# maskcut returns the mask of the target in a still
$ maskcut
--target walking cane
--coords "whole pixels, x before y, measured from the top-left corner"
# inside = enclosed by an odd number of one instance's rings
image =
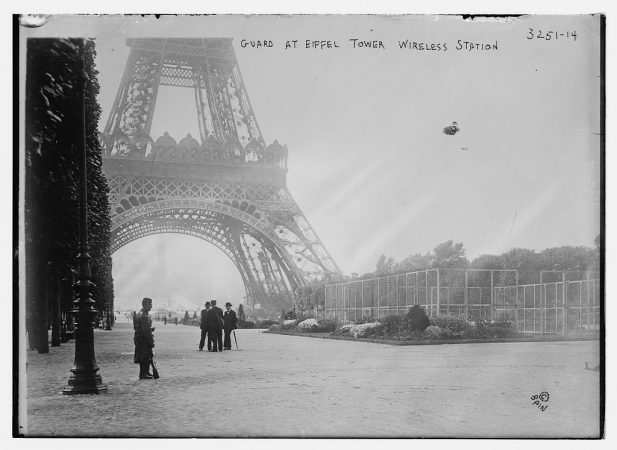
[[[159,374],[157,369],[154,363],[153,358],[150,361],[150,363],[152,367],[153,377],[154,379],[158,379],[159,378]]]
[[[238,345],[236,336],[235,331],[236,330],[232,330],[233,332],[235,342],[236,346],[237,350],[238,349]]]

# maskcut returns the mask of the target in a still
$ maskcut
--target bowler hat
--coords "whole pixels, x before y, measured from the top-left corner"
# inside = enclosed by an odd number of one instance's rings
[[[231,306],[233,305],[229,302],[226,302],[225,306]]]

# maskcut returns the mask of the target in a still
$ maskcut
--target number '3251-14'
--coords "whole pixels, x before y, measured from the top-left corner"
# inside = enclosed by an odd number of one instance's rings
[[[530,40],[533,39],[542,39],[548,41],[552,40],[567,39],[573,39],[575,42],[577,39],[577,31],[568,31],[564,32],[558,31],[553,30],[549,31],[536,30],[530,27],[526,38]]]

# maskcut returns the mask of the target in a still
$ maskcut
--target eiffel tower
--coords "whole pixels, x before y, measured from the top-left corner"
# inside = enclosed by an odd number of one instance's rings
[[[274,311],[294,306],[297,288],[340,271],[288,190],[286,184],[288,148],[276,142],[266,145],[255,117],[232,46],[232,38],[181,39],[136,38],[126,40],[130,53],[112,110],[101,138],[103,149],[103,169],[109,184],[112,227],[112,252],[141,237],[162,233],[179,233],[203,239],[223,251],[232,261],[239,271],[245,286],[248,305]],[[185,87],[193,90],[200,136],[198,140],[189,134],[178,141],[166,132],[155,140],[150,134],[159,86]]]

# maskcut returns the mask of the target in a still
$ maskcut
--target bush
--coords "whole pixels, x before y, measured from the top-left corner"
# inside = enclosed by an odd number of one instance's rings
[[[243,329],[250,329],[255,328],[255,322],[244,320],[238,320],[238,328]]]
[[[447,338],[454,338],[473,337],[477,335],[475,324],[468,322],[466,319],[459,317],[447,315],[440,315],[430,319],[430,324],[439,327],[442,331],[442,337]]]
[[[391,315],[379,319],[379,326],[366,331],[368,335],[375,336],[382,336],[395,339],[399,337],[407,331],[408,325],[405,320],[405,316]]]
[[[430,325],[430,321],[424,309],[417,305],[411,307],[406,316],[407,323],[411,331],[423,331]]]
[[[275,323],[271,325],[270,324],[269,331],[279,331],[281,330],[281,326],[277,323]]]
[[[268,319],[264,319],[266,320],[257,320],[255,324],[255,327],[258,328],[268,328],[273,325],[278,323],[279,322]]]
[[[347,336],[360,337],[365,337],[367,331],[380,325],[378,322],[365,322],[358,324],[354,323],[350,323],[342,325],[337,326],[335,330],[335,335]]]
[[[311,331],[318,332],[329,332],[331,333],[335,331],[338,324],[339,323],[335,320],[327,319],[321,319],[318,321],[318,325],[317,329]]]
[[[511,337],[519,335],[512,321],[493,321],[484,320],[476,322],[476,332],[478,337],[489,338],[496,338]]]
[[[309,332],[313,331],[319,327],[319,324],[317,320],[313,318],[308,318],[298,323],[297,325],[299,329],[306,332]]]
[[[342,325],[336,327],[334,334],[337,335],[341,335],[343,336],[350,335],[350,330],[356,325],[353,323],[350,323]]]
[[[391,337],[386,335],[386,328],[383,323],[377,322],[370,323],[366,323],[357,325],[352,330],[353,337],[374,338],[386,338]]]
[[[281,327],[282,330],[291,330],[295,329],[298,321],[295,319],[287,319],[289,320],[284,320],[284,321]]]
[[[424,331],[424,336],[429,339],[439,339],[442,337],[443,333],[442,329],[438,326],[432,325],[427,327]]]
[[[374,336],[379,334],[379,329],[381,328],[382,324],[378,322],[365,322],[367,323],[357,324],[353,323],[340,326],[336,328],[335,333],[336,335],[351,336],[355,338],[362,337]]]

